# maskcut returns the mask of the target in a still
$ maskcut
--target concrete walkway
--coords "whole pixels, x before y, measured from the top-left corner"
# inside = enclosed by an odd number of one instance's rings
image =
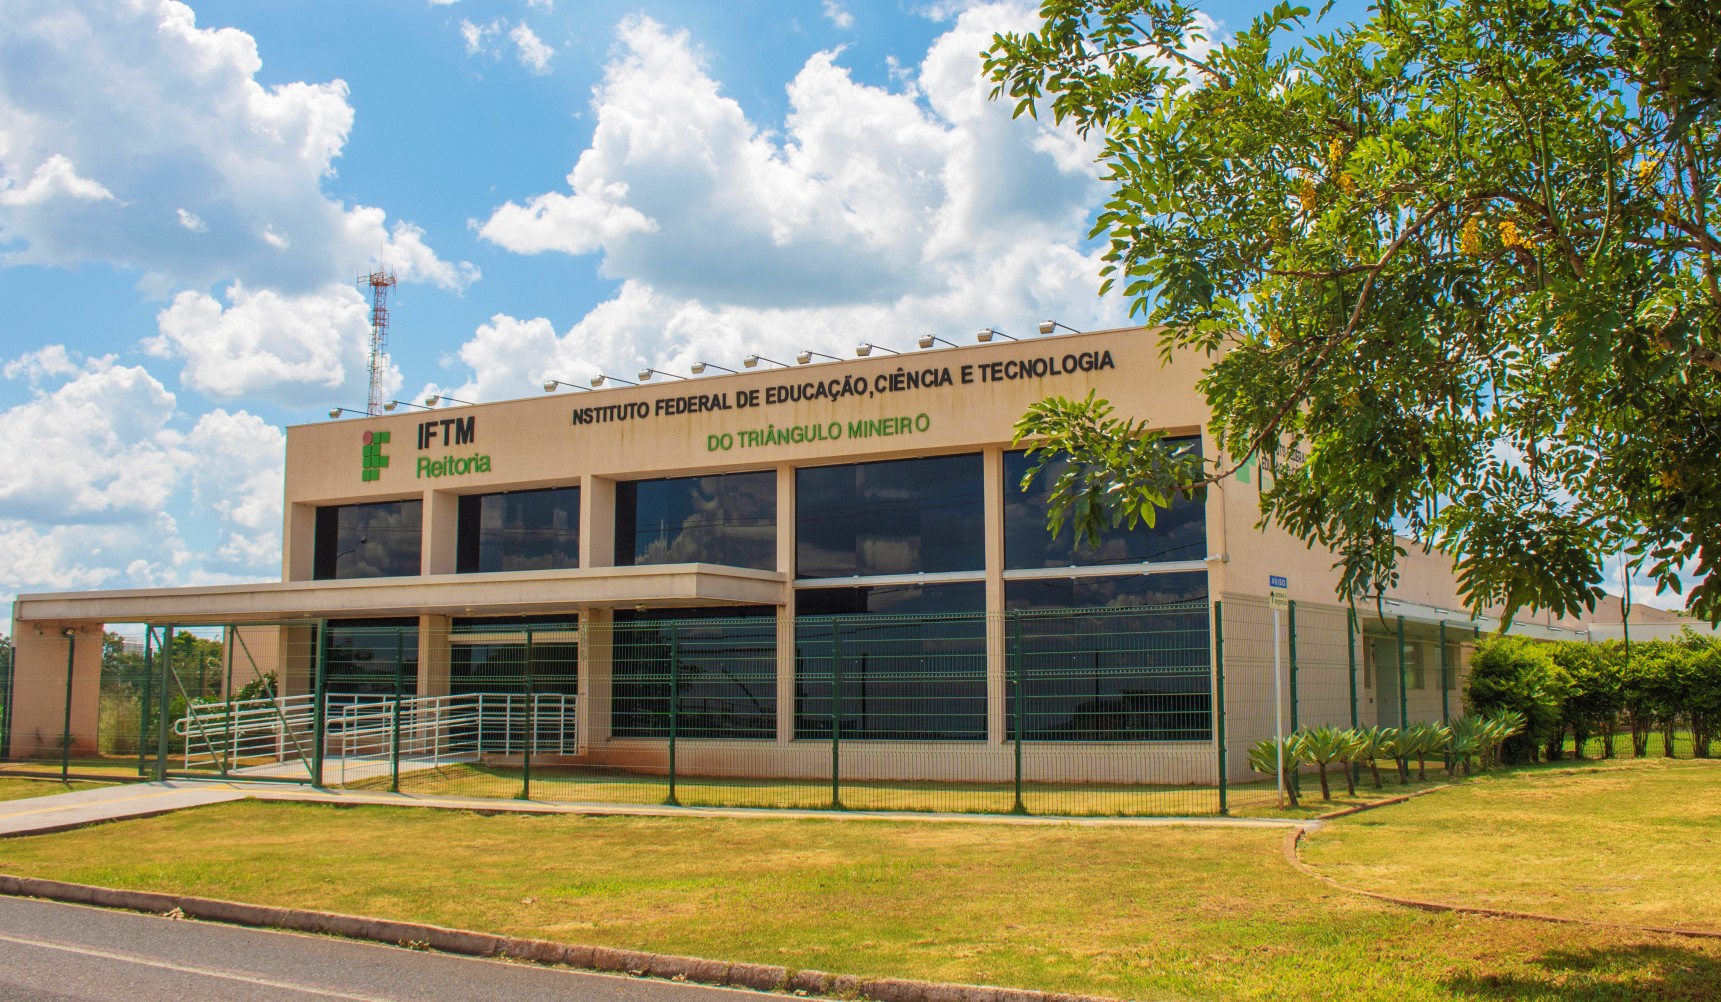
[[[272,784],[202,781],[169,781],[93,789],[0,803],[0,837],[47,833],[112,820],[151,816],[185,808],[243,799],[372,806],[413,807],[495,813],[757,819],[798,819],[996,824],[1026,826],[1143,827],[1185,826],[1254,829],[1319,828],[1319,821],[1216,817],[1079,817],[883,811],[828,811],[764,808],[726,808],[600,803],[551,803],[502,799],[416,796],[402,793],[362,792]]]
[[[224,784],[172,781],[101,787],[45,796],[0,802],[0,837],[50,833],[107,821],[153,816],[192,807],[247,798],[249,793]]]

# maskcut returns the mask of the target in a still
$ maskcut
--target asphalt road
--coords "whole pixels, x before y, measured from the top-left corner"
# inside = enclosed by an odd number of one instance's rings
[[[555,969],[438,954],[316,936],[258,930],[33,900],[0,897],[0,1002],[90,1002],[160,1000],[180,1002],[335,999],[374,1002],[528,1002],[535,1000],[592,1000],[596,1002],[747,1002],[761,993]]]

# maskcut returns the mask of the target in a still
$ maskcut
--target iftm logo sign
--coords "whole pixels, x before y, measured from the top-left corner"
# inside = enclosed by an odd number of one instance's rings
[[[391,433],[386,431],[375,432],[367,431],[363,433],[362,468],[362,481],[369,482],[379,480],[381,469],[389,466],[389,457],[383,453],[383,447],[390,442]]]

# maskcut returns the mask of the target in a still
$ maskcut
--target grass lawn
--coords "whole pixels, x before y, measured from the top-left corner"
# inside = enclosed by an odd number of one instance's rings
[[[126,757],[74,757],[70,760],[69,771],[74,774],[113,776],[117,778],[138,778],[136,756]],[[29,759],[0,762],[0,773],[58,778],[61,770],[61,760],[57,757],[49,759]],[[153,757],[150,762],[153,768]]]
[[[1721,995],[1721,942],[1414,911],[1347,894],[1310,879],[1284,863],[1277,831],[1184,828],[1048,827],[826,821],[492,816],[422,810],[240,802],[64,833],[0,842],[0,871],[426,921],[520,935],[878,976],[908,976],[1140,998],[1253,999],[1713,999]],[[1628,777],[1616,771],[1489,780],[1468,789],[1497,791],[1474,808],[1509,818],[1526,807],[1508,793],[1523,790],[1560,817],[1538,816],[1538,835],[1575,843],[1592,836],[1585,808]],[[1699,823],[1672,811],[1643,816],[1633,837],[1648,845],[1691,837]],[[1672,785],[1684,803],[1715,795],[1721,771],[1695,772]],[[1519,865],[1483,843],[1466,865],[1490,866],[1497,882],[1517,873]],[[1687,900],[1716,900],[1712,889],[1680,888]],[[1391,826],[1399,806],[1363,817]],[[1346,824],[1332,838],[1339,841],[1366,826]],[[1460,837],[1445,842],[1454,853],[1471,843]],[[1661,781],[1661,769],[1645,769],[1644,780]]]
[[[1403,896],[1596,920],[1721,929],[1721,761],[1645,759],[1582,763],[1555,763],[1538,769],[1483,775],[1456,787],[1387,810],[1338,820],[1305,838],[1303,859],[1350,886]]]
[[[29,779],[5,777],[0,777],[0,801],[8,801],[68,792],[105,785],[100,783],[74,782],[63,784],[55,780]]]

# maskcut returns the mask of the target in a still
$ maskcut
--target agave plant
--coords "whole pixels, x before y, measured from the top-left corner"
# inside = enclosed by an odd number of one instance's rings
[[[1366,762],[1371,772],[1375,789],[1381,789],[1383,785],[1377,761],[1390,753],[1387,750],[1396,736],[1396,728],[1371,727],[1357,731],[1356,761]]]
[[[1502,708],[1480,718],[1483,740],[1483,745],[1479,752],[1479,758],[1485,765],[1494,763],[1498,757],[1500,748],[1507,739],[1523,731],[1526,726],[1526,720],[1523,714],[1514,710]]]
[[[1340,731],[1343,744],[1343,750],[1339,759],[1344,763],[1344,773],[1348,796],[1354,799],[1356,795],[1357,770],[1367,748],[1367,742],[1363,732],[1353,728]]]
[[[1389,736],[1382,749],[1385,755],[1396,762],[1401,785],[1408,785],[1409,781],[1408,759],[1415,753],[1415,744],[1413,734],[1409,728],[1385,728]]]
[[[1426,758],[1431,755],[1444,753],[1452,737],[1452,731],[1448,725],[1438,722],[1416,724],[1408,730],[1418,766],[1418,781],[1426,780]]]
[[[1480,754],[1484,748],[1485,726],[1481,719],[1471,714],[1454,719],[1448,726],[1449,733],[1448,750],[1452,760],[1448,767],[1449,775],[1456,775],[1457,768],[1461,766],[1466,777],[1471,774],[1471,758]]]
[[[1323,801],[1331,801],[1331,795],[1327,772],[1328,765],[1335,762],[1343,762],[1351,742],[1350,733],[1329,725],[1301,730],[1299,734],[1303,759],[1317,766]]]
[[[1290,808],[1299,806],[1295,785],[1290,778],[1299,763],[1304,760],[1304,742],[1301,733],[1294,733],[1284,737],[1283,756],[1281,760],[1279,742],[1270,736],[1257,742],[1249,749],[1248,760],[1254,771],[1268,775],[1280,775],[1280,761],[1283,765],[1282,786]],[[1286,806],[1286,800],[1281,800],[1280,806]]]

